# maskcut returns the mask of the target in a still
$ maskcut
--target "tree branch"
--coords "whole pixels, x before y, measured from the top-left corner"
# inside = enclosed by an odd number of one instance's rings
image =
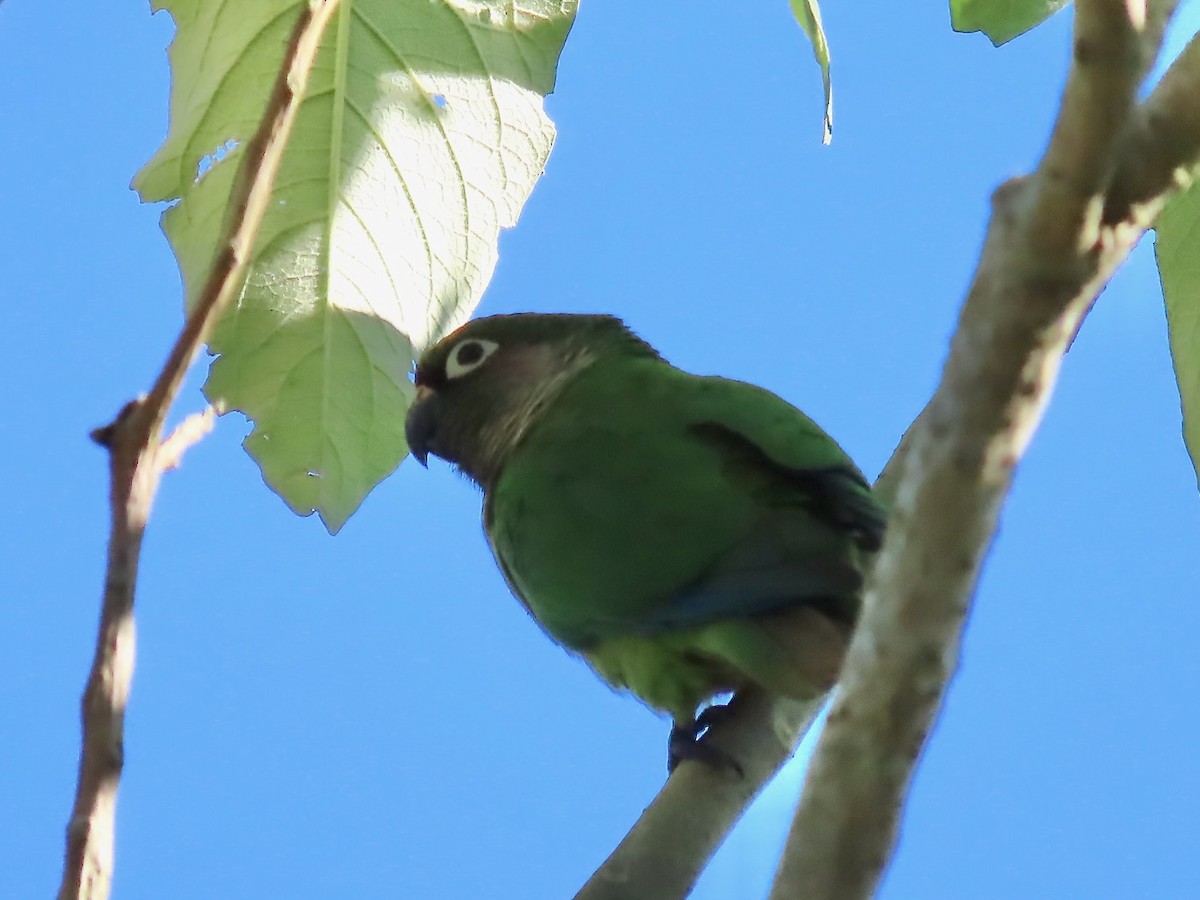
[[[1125,138],[1125,144],[1107,200],[1104,217],[1105,225],[1117,226],[1121,222],[1153,217],[1171,192],[1190,183],[1196,158],[1196,136],[1200,131],[1200,104],[1196,100],[1200,76],[1200,38],[1194,37],[1172,64],[1150,96],[1137,110]],[[1152,206],[1149,211],[1138,208]]]
[[[218,406],[209,406],[202,412],[193,414],[184,419],[160,445],[157,454],[157,464],[160,472],[171,471],[180,465],[184,453],[210,433],[215,423],[215,417],[224,411]]]
[[[769,698],[763,693],[739,693],[729,705],[730,715],[716,723],[704,740],[739,763],[741,775],[691,760],[679,765],[624,839],[576,895],[576,900],[630,900],[683,898],[689,893],[706,864],[751,801],[794,752],[795,747],[822,707],[825,697],[807,703]]]
[[[870,896],[891,853],[907,785],[954,668],[970,598],[1014,470],[1048,402],[1068,340],[1107,281],[1152,222],[1173,182],[1162,170],[1142,183],[1163,185],[1157,195],[1131,188],[1124,219],[1112,222],[1105,213],[1122,173],[1143,168],[1127,154],[1140,151],[1127,139],[1147,110],[1158,109],[1176,119],[1172,150],[1161,126],[1147,140],[1158,148],[1157,159],[1195,159],[1200,152],[1196,107],[1200,84],[1193,62],[1181,60],[1142,109],[1135,108],[1136,89],[1161,41],[1163,15],[1131,0],[1079,0],[1076,6],[1075,54],[1060,114],[1044,159],[1031,177],[1011,182],[997,190],[982,257],[963,309],[940,386],[906,438],[909,447],[883,547],[868,586],[863,616],[851,644],[831,712],[816,749],[771,898],[853,898]]]
[[[257,132],[246,147],[238,179],[231,195],[226,230],[203,288],[149,394],[127,403],[111,423],[93,432],[91,437],[109,450],[111,522],[104,592],[93,663],[81,703],[82,744],[74,805],[66,831],[66,850],[59,899],[102,900],[109,895],[112,876],[116,795],[123,762],[123,724],[134,664],[135,638],[133,606],[142,538],[162,471],[177,462],[182,450],[204,433],[195,420],[188,420],[166,444],[159,444],[164,419],[189,367],[219,316],[240,290],[254,243],[326,24],[337,6],[337,0],[311,0],[295,25],[278,77]]]

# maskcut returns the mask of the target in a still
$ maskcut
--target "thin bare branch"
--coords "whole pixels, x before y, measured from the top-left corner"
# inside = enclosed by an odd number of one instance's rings
[[[172,471],[180,465],[184,453],[210,433],[215,423],[216,416],[220,414],[220,410],[212,405],[201,412],[191,414],[182,421],[160,445],[157,455],[157,462],[160,472]]]
[[[135,634],[133,607],[142,537],[163,467],[176,463],[189,442],[199,438],[197,421],[187,422],[166,445],[159,444],[163,421],[190,365],[218,317],[240,290],[252,249],[324,29],[337,5],[337,0],[311,0],[296,24],[277,80],[256,134],[246,147],[238,181],[232,193],[226,231],[202,291],[149,394],[126,404],[112,423],[93,432],[93,438],[110,451],[111,525],[104,592],[94,658],[81,705],[82,743],[75,800],[66,832],[66,850],[59,899],[102,900],[109,895],[112,876],[116,795],[123,762],[123,724],[134,664]]]
[[[864,613],[851,644],[828,722],[818,743],[773,892],[773,900],[870,897],[892,851],[907,785],[957,660],[959,640],[976,580],[1013,472],[1048,402],[1069,338],[1109,278],[1149,226],[1163,199],[1141,193],[1126,219],[1111,223],[1101,212],[1132,147],[1126,136],[1142,115],[1135,108],[1136,88],[1161,40],[1162,20],[1131,0],[1081,0],[1077,3],[1075,56],[1060,116],[1045,156],[1034,176],[1007,184],[996,192],[988,235],[937,392],[906,437],[907,452],[885,543],[868,586]],[[1142,109],[1179,101],[1195,108],[1200,86],[1193,64],[1181,61]],[[1195,159],[1200,152],[1200,128],[1189,126],[1179,136],[1172,159]]]

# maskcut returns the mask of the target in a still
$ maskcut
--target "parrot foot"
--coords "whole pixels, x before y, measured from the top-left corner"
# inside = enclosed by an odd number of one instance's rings
[[[742,767],[730,754],[706,740],[711,729],[729,716],[731,710],[725,705],[714,705],[706,708],[690,722],[685,724],[675,721],[668,739],[668,775],[681,763],[690,760],[700,762],[715,769],[732,772],[739,777],[745,776]]]

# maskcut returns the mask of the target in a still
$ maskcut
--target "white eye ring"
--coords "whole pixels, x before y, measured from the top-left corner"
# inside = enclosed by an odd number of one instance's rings
[[[485,362],[499,347],[498,343],[490,340],[478,338],[468,338],[457,344],[448,354],[445,365],[445,378],[450,379],[457,379],[473,371]]]

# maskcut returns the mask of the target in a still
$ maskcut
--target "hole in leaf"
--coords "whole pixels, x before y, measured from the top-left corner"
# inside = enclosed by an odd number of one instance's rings
[[[213,167],[227,158],[238,148],[239,142],[233,139],[228,139],[217,147],[211,152],[200,159],[197,165],[197,173],[193,183],[198,183]]]

